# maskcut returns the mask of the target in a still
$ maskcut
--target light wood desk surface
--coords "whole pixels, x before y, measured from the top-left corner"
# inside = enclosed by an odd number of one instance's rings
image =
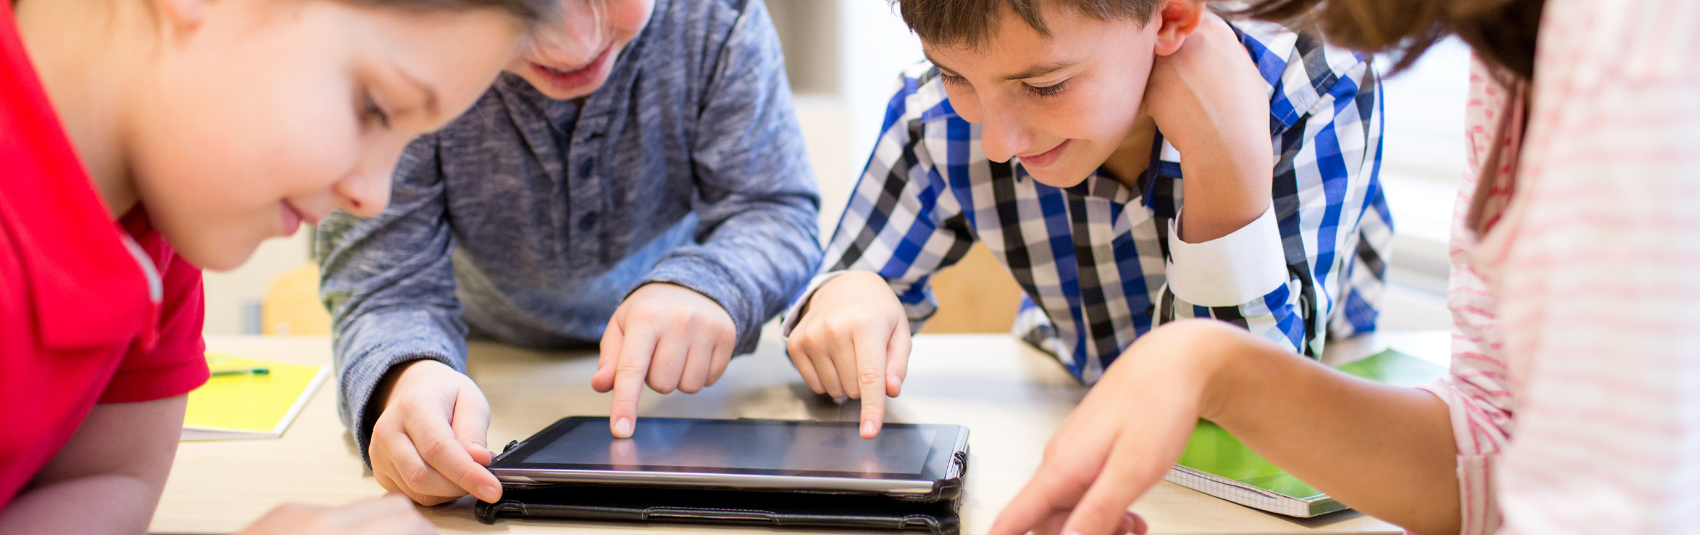
[[[1047,439],[1086,391],[1053,359],[1006,335],[917,335],[903,395],[888,404],[888,421],[961,424],[969,427],[972,457],[962,511],[964,534],[982,534],[1037,467]],[[335,505],[383,494],[336,416],[334,380],[322,386],[281,439],[182,443],[150,531],[157,533],[227,533],[236,531],[281,502]],[[469,371],[490,400],[493,412],[488,444],[497,451],[510,440],[521,440],[563,416],[607,414],[612,395],[596,393],[587,386],[596,364],[595,354],[534,352],[491,343],[472,343]],[[643,393],[639,416],[858,420],[859,409],[854,400],[841,406],[812,394],[797,375],[771,330],[754,354],[735,359],[721,382],[695,395]],[[1133,506],[1157,533],[1402,533],[1396,527],[1350,510],[1305,521],[1260,512],[1162,481]],[[701,533],[772,532],[777,530],[610,523],[525,522],[508,519],[488,526],[473,518],[470,497],[421,511],[445,533]],[[327,337],[208,337],[208,350],[270,360],[329,364],[331,349]]]

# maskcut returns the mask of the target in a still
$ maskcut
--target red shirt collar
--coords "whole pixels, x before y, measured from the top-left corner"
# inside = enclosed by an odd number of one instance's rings
[[[149,281],[139,258],[132,254],[118,225],[111,219],[60,124],[20,40],[9,0],[0,2],[0,228],[11,236],[16,250],[0,252],[18,256],[42,348],[69,349],[125,344],[138,338],[151,339],[158,308],[150,298]]]

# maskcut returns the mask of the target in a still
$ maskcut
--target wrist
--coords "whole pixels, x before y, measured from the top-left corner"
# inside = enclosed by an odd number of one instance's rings
[[[1200,418],[1215,422],[1225,419],[1232,411],[1231,407],[1235,391],[1239,388],[1240,378],[1235,376],[1235,367],[1229,363],[1237,358],[1228,352],[1212,351],[1210,358],[1206,359],[1211,363],[1203,374],[1206,378],[1201,382],[1200,397]]]
[[[1214,129],[1206,132],[1198,132],[1188,138],[1167,138],[1180,155],[1183,174],[1184,198],[1188,207],[1184,220],[1198,225],[1187,225],[1188,241],[1198,243],[1226,233],[1219,231],[1213,232],[1205,227],[1237,228],[1257,217],[1269,204],[1276,160],[1267,135],[1254,130],[1234,131]]]
[[[882,293],[891,296],[888,283],[875,272],[859,270],[847,270],[828,280],[824,281],[811,298],[799,311],[799,316],[805,316],[809,309],[820,303],[831,309],[841,294],[847,296],[847,301],[865,305],[875,305],[884,304]],[[891,300],[895,301],[895,295]]]
[[[1166,377],[1169,384],[1182,389],[1186,396],[1195,400],[1199,418],[1215,421],[1231,410],[1228,403],[1240,395],[1241,381],[1238,372],[1244,369],[1239,362],[1245,346],[1243,338],[1251,335],[1240,329],[1215,320],[1189,319],[1165,324],[1142,337],[1129,351],[1141,354],[1132,364],[1147,364],[1146,369],[1133,372],[1138,375]],[[1114,367],[1122,367],[1119,360]]]
[[[426,372],[431,365],[446,366],[440,362],[430,358],[421,358],[393,365],[376,386],[370,399],[368,405],[377,408],[375,416],[381,415],[382,411],[387,408],[397,390],[405,390],[408,384],[407,377],[411,371],[413,376]]]
[[[1232,347],[1233,332],[1244,333],[1235,327],[1214,320],[1186,319],[1166,324],[1142,336],[1110,366],[1097,387],[1129,392],[1160,392],[1159,397],[1177,401],[1176,409],[1197,413],[1197,417],[1209,419],[1222,412],[1223,402],[1232,389],[1227,383],[1236,358]]]
[[[1254,221],[1271,206],[1270,193],[1273,178],[1272,163],[1227,150],[1183,152],[1183,173],[1187,176],[1183,182],[1185,207],[1179,215],[1179,238],[1189,243],[1203,243],[1228,235]],[[1188,155],[1203,153],[1202,157]]]
[[[693,311],[697,313],[717,313],[736,329],[736,324],[731,304],[725,302],[703,289],[683,283],[669,280],[651,280],[640,284],[627,294],[621,305],[621,309],[633,303],[640,303],[652,307],[675,311]]]
[[[1217,330],[1210,344],[1200,352],[1201,370],[1200,417],[1222,425],[1242,413],[1241,409],[1249,399],[1255,405],[1271,376],[1253,357],[1261,347],[1254,347],[1258,340],[1249,333],[1237,328],[1223,324],[1213,325]]]

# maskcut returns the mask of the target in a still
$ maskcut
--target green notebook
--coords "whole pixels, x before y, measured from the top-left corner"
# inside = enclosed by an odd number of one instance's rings
[[[1246,506],[1284,515],[1306,518],[1341,510],[1347,507],[1266,461],[1219,426],[1200,420],[1180,460],[1164,479],[1180,485]],[[1418,386],[1441,376],[1447,371],[1442,366],[1390,350],[1336,368],[1346,373],[1397,386]]]

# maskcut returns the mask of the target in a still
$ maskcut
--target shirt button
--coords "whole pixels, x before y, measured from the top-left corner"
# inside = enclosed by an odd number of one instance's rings
[[[578,173],[581,178],[587,178],[592,174],[594,165],[593,160],[587,159],[581,161],[579,166]]]
[[[578,222],[578,227],[580,231],[588,231],[594,228],[597,222],[597,213],[593,212],[589,212],[581,217]]]

